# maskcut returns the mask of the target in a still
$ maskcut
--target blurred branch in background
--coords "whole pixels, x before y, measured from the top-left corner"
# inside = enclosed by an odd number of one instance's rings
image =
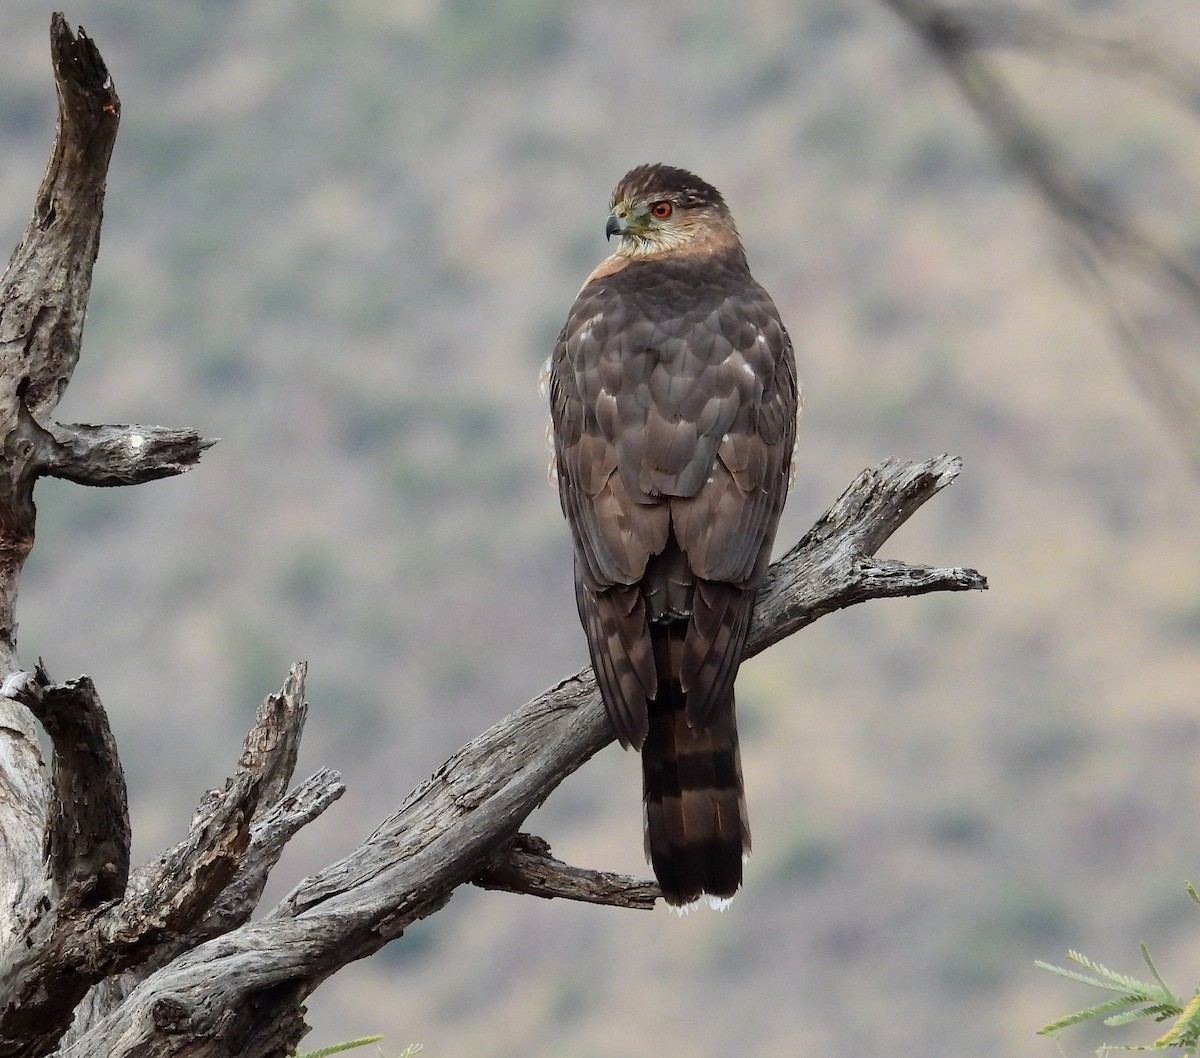
[[[1101,36],[1084,30],[1079,20],[1010,6],[948,6],[924,0],[882,0],[905,21],[942,64],[1010,165],[1024,178],[1063,225],[1078,284],[1101,304],[1131,377],[1155,407],[1195,475],[1200,476],[1200,265],[1194,256],[1147,233],[1124,206],[1067,165],[1062,152],[992,54],[1004,49],[1056,62],[1084,66],[1148,89],[1194,116],[1200,116],[1200,66],[1142,39]]]

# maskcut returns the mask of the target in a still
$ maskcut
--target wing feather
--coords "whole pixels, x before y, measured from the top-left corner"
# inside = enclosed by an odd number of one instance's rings
[[[710,724],[722,705],[730,701],[748,630],[754,601],[754,591],[728,584],[701,580],[697,583],[690,626],[686,637],[681,670],[681,685],[687,693],[687,720],[694,729],[702,729]]]
[[[653,696],[656,685],[656,673],[643,602],[634,588],[614,588],[604,592],[588,591],[585,576],[576,576],[576,599],[598,685],[618,739],[623,746],[641,747],[646,737],[648,722],[647,698]]]

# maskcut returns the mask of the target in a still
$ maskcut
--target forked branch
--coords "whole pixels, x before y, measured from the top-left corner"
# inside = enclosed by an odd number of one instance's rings
[[[196,1054],[267,1054],[265,1047],[300,1031],[302,1001],[326,976],[398,937],[409,924],[439,910],[461,884],[641,907],[656,891],[652,882],[571,867],[552,859],[544,845],[516,833],[525,819],[561,782],[613,739],[590,669],[584,669],[535,698],[460,749],[349,855],[304,881],[264,917],[190,950],[149,976],[75,1043],[70,1058],[105,1054],[154,1056],[180,1053],[185,1037]],[[775,565],[759,596],[750,649],[756,653],[831,611],[873,598],[986,588],[986,579],[972,569],[921,567],[877,560],[874,553],[913,512],[957,476],[959,460],[944,456],[918,464],[890,461],[860,476],[806,536]],[[173,1029],[166,1036],[156,1026],[166,1011]],[[227,1025],[244,1027],[245,1035],[231,1038]]]

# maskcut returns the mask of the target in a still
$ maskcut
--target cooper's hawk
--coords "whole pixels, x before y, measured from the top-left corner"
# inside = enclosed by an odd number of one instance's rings
[[[579,292],[550,360],[550,394],[559,494],[574,539],[577,602],[598,684],[618,740],[642,751],[646,851],[668,903],[685,906],[705,894],[718,903],[736,893],[750,844],[735,722],[734,686],[757,589],[762,581],[788,487],[798,406],[793,349],[772,300],[752,276],[732,217],[719,191],[687,170],[650,164],[626,173],[613,193],[605,234],[620,236],[616,252],[597,267]]]

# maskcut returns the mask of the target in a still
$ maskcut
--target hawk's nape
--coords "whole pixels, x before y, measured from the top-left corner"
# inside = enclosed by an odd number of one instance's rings
[[[750,843],[738,747],[733,690],[757,590],[766,570],[789,479],[799,397],[791,344],[772,301],[751,276],[735,225],[721,196],[711,185],[683,170],[657,165],[634,168],[617,186],[606,231],[621,236],[617,252],[594,271],[577,296],[550,361],[551,410],[560,499],[574,539],[577,601],[600,691],[619,742],[642,750],[647,852],[666,899],[678,907],[704,896],[725,901],[738,889]]]

